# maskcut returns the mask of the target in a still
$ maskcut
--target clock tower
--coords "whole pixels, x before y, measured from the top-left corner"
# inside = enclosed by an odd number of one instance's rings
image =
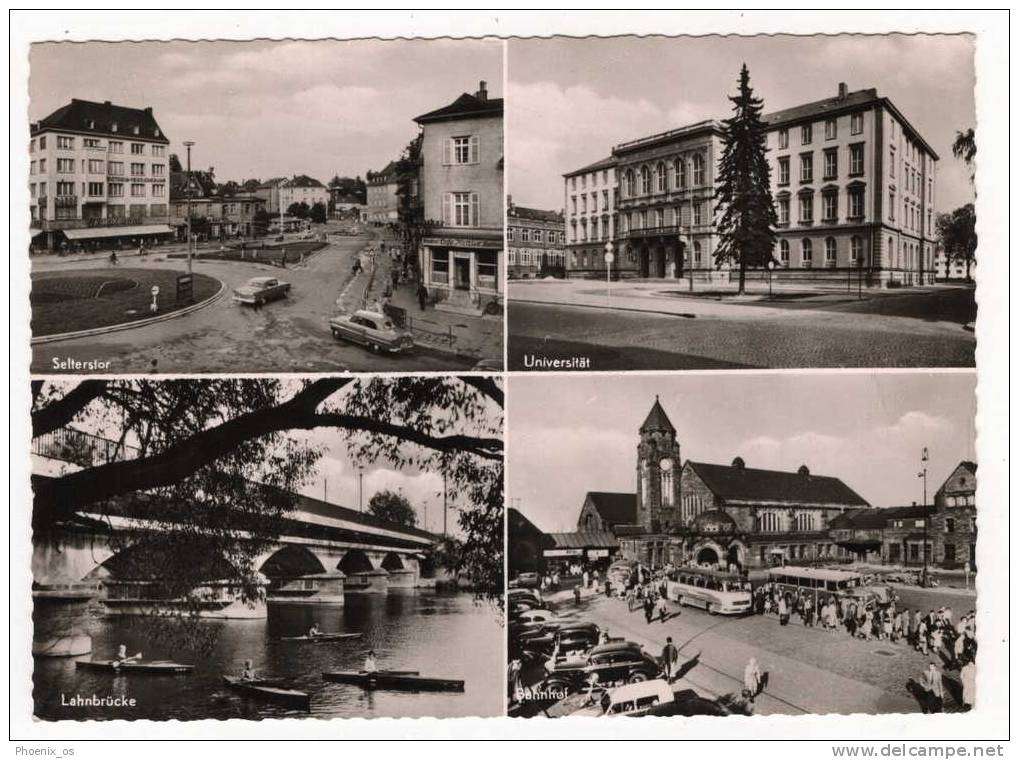
[[[679,446],[674,428],[656,396],[654,404],[640,429],[637,456],[637,522],[648,532],[657,533],[678,525],[678,506],[680,502],[680,472],[682,465]]]

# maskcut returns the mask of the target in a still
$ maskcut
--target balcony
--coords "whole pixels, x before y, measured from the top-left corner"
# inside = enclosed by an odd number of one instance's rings
[[[73,429],[59,429],[33,439],[31,443],[31,454],[67,462],[84,467],[93,467],[121,460],[136,458],[140,451],[135,447]]]
[[[670,226],[650,227],[629,230],[619,233],[619,237],[630,239],[649,237],[676,236],[686,234],[683,227],[675,225]]]

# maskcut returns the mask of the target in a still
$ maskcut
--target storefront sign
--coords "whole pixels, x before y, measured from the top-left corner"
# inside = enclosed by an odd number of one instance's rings
[[[590,559],[607,558],[609,555],[609,549],[588,549],[587,552],[587,557]]]
[[[543,556],[548,558],[563,557],[577,557],[583,555],[583,549],[549,549],[543,551]]]
[[[471,238],[437,238],[427,237],[422,240],[423,245],[434,247],[442,247],[462,249],[470,249],[475,248],[500,250],[503,248],[502,239],[490,240]]]

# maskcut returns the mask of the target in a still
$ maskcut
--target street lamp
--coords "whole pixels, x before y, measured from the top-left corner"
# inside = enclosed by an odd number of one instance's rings
[[[192,272],[192,241],[191,220],[192,214],[191,197],[192,185],[191,162],[191,149],[195,141],[184,141],[187,151],[187,219],[186,223],[187,243],[187,269],[189,276]]]
[[[609,298],[611,295],[611,267],[614,260],[613,245],[610,239],[605,244],[604,249],[605,251],[604,258],[607,270],[607,294]]]
[[[772,293],[772,275],[776,265],[775,261],[772,257],[767,264],[768,273],[769,293],[769,300],[773,300]]]
[[[928,449],[923,447],[921,457],[921,464],[922,468],[918,475],[923,481],[923,502],[924,516],[923,557],[923,564],[922,583],[923,587],[927,587],[928,569],[928,538],[929,514],[927,510],[927,464],[929,460]]]

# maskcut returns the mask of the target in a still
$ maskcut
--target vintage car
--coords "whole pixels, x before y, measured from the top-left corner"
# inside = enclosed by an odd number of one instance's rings
[[[233,301],[243,303],[259,306],[269,301],[287,297],[291,289],[291,284],[272,277],[255,277],[248,280],[244,285],[234,289],[233,294]]]
[[[653,708],[671,703],[675,697],[671,687],[664,679],[654,679],[624,685],[604,691],[599,699],[592,693],[592,702],[570,714],[579,717],[611,717],[644,715]]]
[[[590,683],[592,675],[597,675],[597,684],[604,687],[614,684],[636,683],[657,678],[662,671],[658,660],[633,642],[620,641],[596,646],[580,657],[570,657],[546,664],[547,684],[573,692],[580,690]]]
[[[535,588],[510,588],[507,593],[507,598],[508,602],[512,603],[520,601],[531,604],[531,609],[537,609],[543,607],[543,598],[539,589]]]
[[[415,343],[410,332],[397,328],[387,316],[378,312],[366,310],[358,310],[351,314],[339,315],[330,319],[329,324],[333,337],[366,346],[373,351],[383,351],[397,353],[411,349]]]
[[[514,579],[509,581],[508,588],[537,588],[540,584],[540,579],[538,573],[534,572],[522,572]]]
[[[529,638],[525,638],[520,642],[521,648],[538,656],[556,659],[579,653],[585,652],[598,644],[601,629],[595,624],[591,623],[576,622],[559,625],[554,628],[545,624],[540,635]]]

